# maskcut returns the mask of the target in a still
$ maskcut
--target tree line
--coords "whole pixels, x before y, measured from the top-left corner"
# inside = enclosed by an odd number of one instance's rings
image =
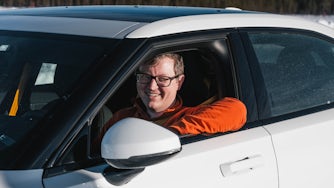
[[[55,6],[65,6],[88,5],[123,5],[127,4],[132,5],[156,5],[179,6],[186,6],[209,7],[223,8],[228,7],[235,7],[247,10],[260,11],[285,14],[325,14],[329,15],[334,13],[334,0],[253,0],[255,1],[249,0],[0,0],[0,6],[11,7],[32,7]]]

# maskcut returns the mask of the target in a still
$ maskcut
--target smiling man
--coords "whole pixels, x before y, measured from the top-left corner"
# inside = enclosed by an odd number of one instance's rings
[[[177,101],[176,97],[177,95],[177,91],[180,90],[185,77],[183,73],[184,69],[183,62],[181,56],[174,54],[165,54],[158,56],[151,61],[139,67],[139,71],[136,75],[137,79],[137,91],[142,101],[146,108],[146,111],[150,118],[155,118],[159,117],[164,114],[165,111],[173,106]]]
[[[182,105],[182,98],[176,94],[181,88],[185,78],[183,60],[180,55],[173,53],[165,53],[157,56],[150,61],[146,62],[140,66],[136,74],[138,97],[132,107],[122,109],[114,114],[112,118],[103,126],[99,139],[101,140],[106,131],[116,122],[127,117],[135,117],[151,121],[168,128],[176,133],[183,135],[189,134],[193,135],[205,133],[212,133],[232,131],[240,129],[246,121],[246,106],[236,98],[226,97],[215,102],[209,105],[199,105],[195,107],[186,107]]]
[[[179,135],[193,135],[205,133],[212,133],[232,131],[240,129],[246,121],[246,106],[236,98],[226,97],[215,102],[209,105],[199,105],[195,107],[186,107],[182,105],[182,98],[176,94],[181,88],[185,78],[183,60],[180,55],[173,53],[165,53],[157,56],[150,61],[146,62],[140,66],[136,74],[138,97],[132,107],[123,109],[115,113],[112,118],[105,124],[98,139],[101,140],[106,131],[116,122],[127,117],[135,117],[151,121],[168,128]]]

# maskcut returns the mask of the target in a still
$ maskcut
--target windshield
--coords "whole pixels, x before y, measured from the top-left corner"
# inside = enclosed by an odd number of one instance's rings
[[[0,152],[8,148],[21,140],[38,122],[46,113],[61,101],[69,97],[77,82],[92,65],[95,62],[101,58],[114,43],[108,41],[108,46],[104,45],[106,40],[99,39],[64,36],[52,34],[53,35],[19,32],[21,33],[0,32]]]

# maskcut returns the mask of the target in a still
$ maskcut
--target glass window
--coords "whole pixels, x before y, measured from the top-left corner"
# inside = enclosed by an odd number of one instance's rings
[[[42,34],[19,32],[0,32],[0,137],[0,149],[2,157],[5,157],[2,152],[11,147],[16,145],[38,124],[39,120],[61,101],[69,97],[74,89],[79,85],[78,83],[83,75],[88,72],[89,68],[115,44],[111,41],[107,42],[101,42],[102,40],[85,37],[86,38],[49,34]]]
[[[334,74],[331,73],[334,71],[334,44],[329,41],[308,35],[293,33],[251,33],[249,36],[259,63],[267,90],[271,107],[272,116],[280,115],[298,111],[330,103],[334,100]]]

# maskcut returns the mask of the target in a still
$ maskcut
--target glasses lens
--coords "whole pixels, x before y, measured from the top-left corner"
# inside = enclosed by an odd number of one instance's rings
[[[166,87],[170,85],[171,79],[168,77],[162,76],[158,76],[160,77],[156,77],[156,80],[159,86]]]
[[[136,76],[138,84],[139,83],[145,84],[150,82],[152,78],[150,75],[142,74],[137,74]]]

